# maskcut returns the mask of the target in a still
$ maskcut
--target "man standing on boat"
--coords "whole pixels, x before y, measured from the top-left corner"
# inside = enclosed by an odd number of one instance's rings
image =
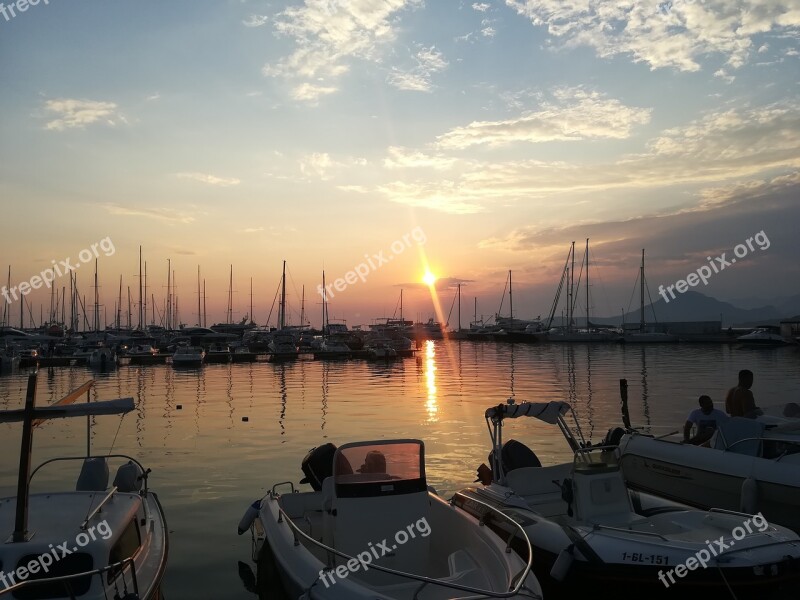
[[[728,415],[714,407],[712,399],[707,395],[701,395],[699,399],[700,408],[692,411],[688,417],[684,427],[684,443],[696,445],[700,445],[708,441],[719,426],[729,419]],[[696,426],[697,430],[694,437],[690,439],[690,433],[692,426]]]
[[[752,386],[754,378],[752,371],[744,369],[738,372],[738,385],[730,389],[727,394],[725,403],[726,411],[731,417],[743,417],[754,418],[762,413],[755,403],[753,395],[750,389]]]

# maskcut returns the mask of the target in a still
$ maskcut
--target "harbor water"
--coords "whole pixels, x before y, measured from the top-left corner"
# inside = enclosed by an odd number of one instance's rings
[[[681,429],[700,394],[708,394],[724,410],[724,392],[735,383],[738,370],[748,368],[755,372],[754,396],[761,407],[800,401],[800,351],[794,348],[754,349],[722,345],[519,345],[457,341],[424,341],[416,357],[387,362],[298,360],[293,362],[208,365],[198,369],[177,370],[170,366],[123,366],[109,374],[97,374],[82,366],[39,370],[37,403],[51,403],[94,376],[93,401],[133,396],[137,409],[124,417],[98,417],[90,437],[97,451],[131,454],[152,470],[149,483],[164,505],[170,532],[170,552],[163,593],[168,600],[211,599],[249,600],[258,597],[252,589],[249,534],[238,537],[235,528],[247,506],[278,482],[299,481],[301,460],[310,448],[326,442],[337,444],[366,439],[419,438],[425,442],[428,482],[446,497],[474,481],[477,466],[488,459],[489,439],[483,415],[486,408],[512,398],[521,401],[566,400],[574,407],[585,436],[597,442],[610,427],[621,425],[619,380],[627,379],[632,425],[662,434]],[[34,465],[52,457],[80,455],[86,448],[86,424],[83,419],[51,420],[35,431]],[[568,461],[572,456],[558,428],[538,422],[509,424],[506,435],[527,443],[545,464]],[[0,496],[15,496],[21,427],[0,424]],[[0,377],[0,410],[22,407],[29,370]],[[78,473],[53,466],[35,477],[34,492],[54,488],[54,482],[73,487]]]

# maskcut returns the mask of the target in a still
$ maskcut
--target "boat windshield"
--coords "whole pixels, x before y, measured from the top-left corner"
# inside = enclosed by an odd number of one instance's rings
[[[334,480],[338,496],[361,496],[384,495],[388,493],[408,493],[427,489],[424,466],[424,444],[416,440],[397,442],[371,442],[363,444],[348,444],[339,448],[334,463]]]
[[[578,450],[575,454],[574,463],[574,468],[575,472],[588,473],[593,473],[613,471],[619,469],[618,457],[615,449],[608,447],[591,447]]]

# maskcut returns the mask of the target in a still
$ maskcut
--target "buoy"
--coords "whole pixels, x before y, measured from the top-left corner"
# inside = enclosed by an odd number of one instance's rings
[[[249,506],[241,520],[238,526],[238,534],[241,535],[249,530],[259,512],[261,500],[257,500]]]
[[[758,499],[758,487],[757,482],[753,477],[749,477],[742,482],[740,501],[740,512],[751,514],[755,514],[757,511]]]
[[[242,416],[242,421],[245,422],[249,422],[249,417],[245,416],[243,418]]]
[[[182,404],[178,404],[176,407],[177,410],[181,410],[182,408]]]
[[[564,580],[568,573],[574,560],[573,550],[574,546],[570,545],[565,549],[560,552],[550,571],[550,576],[555,580],[560,582]]]

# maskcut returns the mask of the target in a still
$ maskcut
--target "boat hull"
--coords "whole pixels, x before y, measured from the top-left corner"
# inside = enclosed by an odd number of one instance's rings
[[[633,488],[705,509],[716,508],[736,511],[746,508],[754,512],[761,512],[770,523],[781,524],[800,534],[800,513],[797,509],[800,504],[800,464],[783,463],[757,457],[690,445],[678,444],[637,435],[624,437],[620,443],[621,455],[620,464],[627,482]],[[751,477],[757,482],[757,493],[754,506],[743,507],[743,484]]]

